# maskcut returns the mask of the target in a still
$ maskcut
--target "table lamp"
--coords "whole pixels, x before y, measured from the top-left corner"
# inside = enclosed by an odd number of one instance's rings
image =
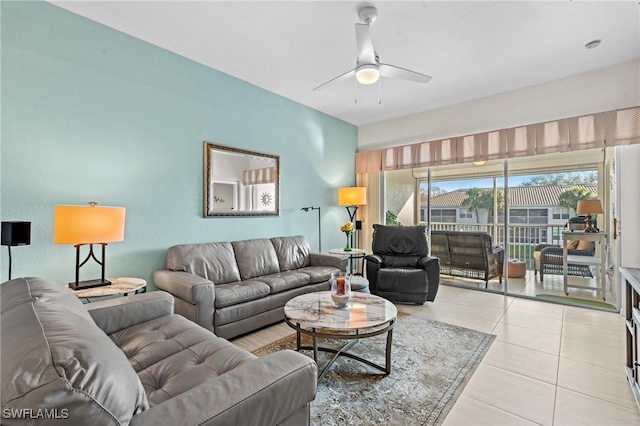
[[[8,247],[9,264],[8,271],[8,279],[11,280],[12,272],[12,263],[11,246],[22,246],[30,244],[31,230],[31,222],[17,221],[10,221],[4,222],[1,222],[1,245],[4,245]]]
[[[107,243],[124,241],[125,207],[107,207],[99,206],[94,202],[90,202],[88,206],[68,205],[56,205],[54,211],[54,219],[53,242],[57,244],[73,244],[76,249],[76,262],[75,281],[69,284],[71,288],[75,290],[110,285],[109,281],[105,279],[105,250]],[[80,268],[86,264],[91,258],[101,266],[101,278],[87,281],[79,281]],[[99,244],[103,247],[101,261],[96,258],[93,248],[93,244]],[[81,262],[80,257],[81,246],[89,244],[89,252],[86,258]]]
[[[594,233],[599,231],[593,226],[592,214],[602,214],[603,212],[602,205],[599,199],[593,200],[578,200],[576,212],[579,215],[587,214],[586,228],[584,230],[585,233]]]
[[[359,205],[366,205],[367,201],[366,196],[366,187],[342,187],[338,189],[338,204],[346,207],[350,220],[355,225],[355,229],[357,230],[361,229],[361,221],[354,222],[355,217]],[[353,233],[351,236],[351,247],[353,247]]]

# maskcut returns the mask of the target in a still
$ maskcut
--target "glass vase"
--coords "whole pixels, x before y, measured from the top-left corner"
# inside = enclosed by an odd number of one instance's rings
[[[346,234],[347,242],[345,247],[344,250],[346,252],[352,251],[352,249],[350,245],[350,234]]]
[[[339,273],[331,273],[331,298],[335,307],[338,308],[347,308],[351,298],[351,273]]]

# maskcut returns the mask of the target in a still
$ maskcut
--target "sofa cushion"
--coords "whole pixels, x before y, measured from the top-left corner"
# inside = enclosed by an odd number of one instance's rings
[[[162,317],[136,325],[127,329],[114,333],[110,337],[126,354],[132,367],[137,371],[151,405],[159,404],[209,380],[217,377],[257,357],[216,336],[203,328],[198,327],[180,315],[173,315]]]
[[[296,271],[289,271],[287,272],[282,272],[266,276],[258,277],[255,280],[263,282],[269,286],[271,290],[270,293],[273,294],[299,287],[304,286],[310,283],[310,275]]]
[[[215,284],[221,284],[238,281],[240,280],[240,275],[231,243],[225,242],[220,242],[216,243],[188,244],[174,246],[169,248],[166,255],[166,268],[173,271],[180,271],[187,272],[202,277],[211,281]]]
[[[271,291],[270,286],[263,282],[252,280],[224,284],[216,286],[215,291],[216,295],[215,300],[215,307],[220,308],[245,302],[258,299],[269,295]]]
[[[67,288],[51,281],[40,278],[20,278],[0,285],[1,299],[1,336],[2,344],[1,383],[2,407],[6,409],[16,408],[67,409],[68,418],[76,424],[128,424],[133,416],[149,407],[143,386],[121,350],[115,345],[93,321],[80,302]]]
[[[304,267],[309,266],[310,262],[309,258],[310,252],[310,246],[307,240],[304,236],[295,236],[291,237],[280,237],[270,238],[277,255],[280,268],[281,271],[288,271],[298,269]]]
[[[235,252],[235,259],[237,263],[240,274],[240,279],[247,280],[252,278],[276,273],[280,271],[278,260],[274,247],[269,239],[254,239],[252,240],[236,241],[231,243]]]

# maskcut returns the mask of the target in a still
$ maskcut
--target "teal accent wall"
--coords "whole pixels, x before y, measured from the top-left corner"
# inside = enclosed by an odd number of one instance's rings
[[[45,276],[64,284],[74,279],[74,246],[52,244],[53,209],[55,204],[84,204],[93,200],[102,205],[123,206],[127,208],[125,241],[107,246],[107,276],[137,276],[151,281],[153,270],[163,267],[166,249],[174,244],[234,240],[304,234],[315,250],[318,245],[317,212],[302,212],[300,207],[313,205],[322,207],[322,250],[344,246],[345,238],[338,228],[349,219],[344,208],[337,206],[337,187],[354,185],[354,156],[357,146],[357,127],[250,84],[44,2],[0,2],[1,35],[1,192],[0,219],[32,221],[32,245],[13,248],[13,276]],[[279,217],[203,218],[203,144],[205,140],[242,148],[280,155],[281,202]],[[7,248],[1,247],[1,281],[7,280]],[[83,274],[82,279],[96,278],[95,269]]]

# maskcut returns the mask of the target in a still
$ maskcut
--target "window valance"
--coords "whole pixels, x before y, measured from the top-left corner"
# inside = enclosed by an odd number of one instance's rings
[[[445,139],[356,153],[356,173],[364,173],[411,168],[472,162],[579,150],[640,143],[640,107],[632,107],[546,122]]]

